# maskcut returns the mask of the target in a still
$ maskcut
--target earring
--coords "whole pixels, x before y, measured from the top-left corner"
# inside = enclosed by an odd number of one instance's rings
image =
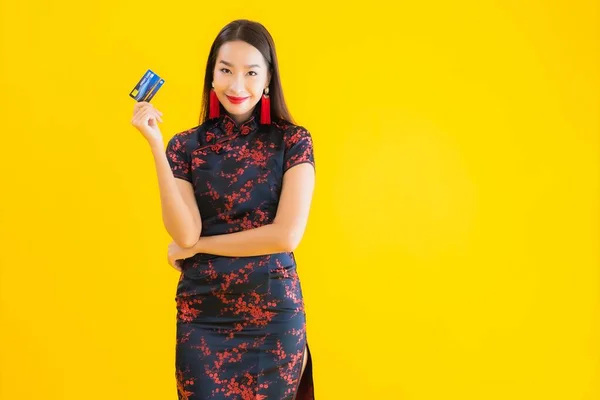
[[[218,98],[214,89],[214,84],[213,82],[212,87],[212,88],[210,92],[209,109],[209,119],[218,118],[220,115],[220,104]]]
[[[264,92],[261,102],[261,108],[260,123],[263,124],[271,124],[271,118],[270,99],[268,95],[269,91],[269,88],[267,87]]]

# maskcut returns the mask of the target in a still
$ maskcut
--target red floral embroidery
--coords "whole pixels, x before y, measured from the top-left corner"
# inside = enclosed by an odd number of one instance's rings
[[[299,383],[304,351],[307,342],[304,302],[292,253],[282,253],[243,257],[230,257],[199,253],[184,261],[177,287],[176,305],[177,309],[177,389],[180,398],[190,400],[197,398],[257,400],[276,399],[280,400],[313,399],[312,377],[305,375],[308,382]],[[170,141],[166,156],[174,172],[188,178],[193,184],[194,194],[202,220],[202,236],[214,236],[254,229],[274,222],[285,169],[302,162],[314,163],[311,137],[306,129],[277,119],[267,128],[259,124],[257,114],[239,126],[229,115],[177,136]]]

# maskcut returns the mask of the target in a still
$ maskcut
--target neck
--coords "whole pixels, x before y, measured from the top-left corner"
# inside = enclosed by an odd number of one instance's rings
[[[229,113],[227,113],[236,123],[238,126],[241,125],[247,121],[252,117],[254,110],[253,108],[252,110],[251,110],[244,114],[238,115],[233,115]]]

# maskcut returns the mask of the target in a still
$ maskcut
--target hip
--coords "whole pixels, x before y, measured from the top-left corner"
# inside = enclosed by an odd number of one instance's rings
[[[292,252],[250,257],[227,257],[202,254],[201,257],[195,257],[184,260],[178,286],[177,294],[188,293],[209,295],[218,293],[227,294],[235,294],[252,292],[263,293],[268,292],[271,287],[280,283],[292,283],[298,280],[295,258]]]

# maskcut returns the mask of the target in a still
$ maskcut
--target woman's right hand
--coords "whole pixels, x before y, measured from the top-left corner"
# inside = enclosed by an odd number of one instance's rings
[[[158,126],[158,122],[162,122],[162,112],[158,111],[154,106],[147,102],[139,102],[135,104],[134,109],[133,117],[131,122],[134,127],[138,129],[149,143],[158,142],[162,143],[162,134]]]

